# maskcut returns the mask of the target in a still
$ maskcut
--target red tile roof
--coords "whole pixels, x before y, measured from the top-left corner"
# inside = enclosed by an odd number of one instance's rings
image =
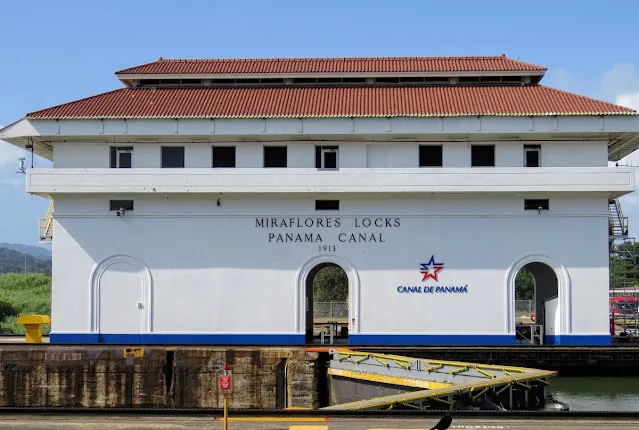
[[[118,71],[115,75],[134,74],[247,74],[251,73],[272,74],[301,73],[359,73],[410,72],[484,72],[493,71],[510,72],[514,71],[545,72],[546,68],[536,65],[508,58],[503,56],[447,57],[394,57],[372,58],[286,58],[264,59],[164,59]]]
[[[450,86],[346,88],[342,87],[324,88],[209,88],[171,89],[138,89],[124,88],[27,114],[28,119],[151,118],[263,118],[334,117],[413,117],[491,115],[497,116],[560,115],[611,115],[634,114],[632,109],[539,85],[523,86]]]

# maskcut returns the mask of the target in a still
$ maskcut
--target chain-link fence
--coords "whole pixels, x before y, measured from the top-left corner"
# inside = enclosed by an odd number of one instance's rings
[[[516,317],[530,317],[531,313],[535,312],[535,300],[515,300],[515,311]]]
[[[313,309],[314,317],[319,318],[348,318],[348,302],[314,302],[314,307]]]

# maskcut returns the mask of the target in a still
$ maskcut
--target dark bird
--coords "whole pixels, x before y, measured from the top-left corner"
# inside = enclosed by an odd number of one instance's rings
[[[447,412],[434,427],[433,427],[429,430],[445,430],[449,428],[452,422],[452,415],[448,412]]]

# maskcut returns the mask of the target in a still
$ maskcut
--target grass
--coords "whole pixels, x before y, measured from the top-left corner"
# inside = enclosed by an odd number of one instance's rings
[[[24,326],[17,324],[16,320],[18,316],[38,314],[51,316],[51,277],[41,274],[0,274],[0,335],[19,334],[25,334]],[[43,325],[43,334],[48,335],[50,331],[50,325]]]

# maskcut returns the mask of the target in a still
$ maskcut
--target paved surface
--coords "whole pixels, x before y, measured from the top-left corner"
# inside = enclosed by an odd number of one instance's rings
[[[109,416],[34,416],[0,415],[0,428],[7,429],[40,430],[48,429],[52,430],[61,429],[69,430],[80,429],[90,429],[97,430],[116,429],[120,430],[129,429],[206,429],[223,430],[223,422],[209,417],[178,417],[134,416],[123,417]],[[434,418],[416,419],[383,419],[371,420],[349,419],[332,419],[328,422],[314,421],[299,421],[276,419],[267,420],[256,417],[248,420],[231,420],[228,425],[228,430],[289,430],[315,430],[385,430],[428,430],[438,421]],[[556,430],[599,429],[639,429],[639,421],[609,420],[505,420],[496,421],[487,419],[467,420],[454,420],[451,429],[514,429],[518,430],[546,428]]]
[[[25,343],[25,336],[23,335],[18,335],[14,336],[0,336],[0,344],[5,344],[10,343],[8,344],[17,343]],[[43,336],[42,339],[42,343],[49,343],[49,337],[47,336]]]

